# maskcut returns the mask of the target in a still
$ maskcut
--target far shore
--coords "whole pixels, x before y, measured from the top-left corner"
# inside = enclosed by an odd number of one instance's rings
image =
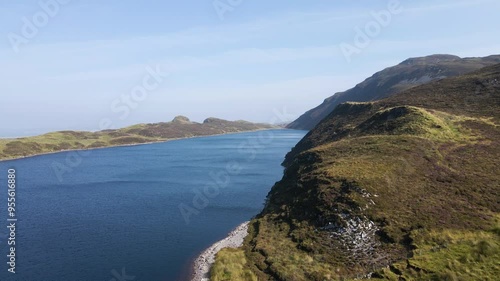
[[[215,262],[215,257],[219,251],[225,248],[237,248],[242,246],[245,238],[248,234],[248,229],[249,221],[247,221],[237,227],[237,228],[230,232],[226,238],[215,243],[207,249],[200,254],[193,264],[192,270],[191,281],[210,281],[210,270]]]
[[[190,137],[174,138],[142,143],[135,143],[127,144],[113,145],[100,147],[77,149],[72,149],[64,150],[49,152],[38,153],[32,155],[9,158],[0,159],[0,162],[4,162],[17,160],[35,157],[54,154],[69,152],[90,151],[102,149],[122,147],[137,146],[154,144],[180,140],[208,137],[227,135],[246,133],[253,132],[275,130],[290,130],[292,129],[280,128],[265,128],[263,129],[259,129],[246,131],[234,132],[223,133],[219,134],[207,135],[192,136]]]

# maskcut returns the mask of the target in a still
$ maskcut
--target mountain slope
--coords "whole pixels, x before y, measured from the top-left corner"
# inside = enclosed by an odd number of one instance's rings
[[[250,269],[259,280],[351,280],[364,277],[386,280],[496,280],[500,267],[500,149],[500,64],[466,75],[437,81],[411,89],[381,101],[365,103],[345,103],[339,106],[300,142],[285,162],[286,168],[283,179],[274,186],[268,196],[268,201],[262,213],[250,223],[249,234],[239,252],[245,254],[237,268]]]
[[[492,56],[481,58],[462,58],[450,55],[433,55],[428,57],[412,58],[407,60],[395,66],[388,68],[376,73],[371,77],[347,91],[338,93],[328,98],[319,106],[309,111],[287,126],[287,128],[296,129],[311,130],[338,105],[346,101],[362,102],[378,100],[406,90],[413,87],[439,79],[456,76],[474,71],[486,66],[492,65],[500,62],[500,55]]]
[[[94,132],[65,131],[55,132],[33,137],[29,137],[14,139],[0,139],[0,160],[9,159],[59,151],[81,149],[87,149],[154,142],[183,138],[199,136],[205,136],[273,128],[273,126],[266,124],[257,124],[244,121],[230,121],[214,118],[208,118],[202,123],[191,122],[187,117],[181,116],[177,116],[173,121],[153,124],[141,124],[119,129]]]

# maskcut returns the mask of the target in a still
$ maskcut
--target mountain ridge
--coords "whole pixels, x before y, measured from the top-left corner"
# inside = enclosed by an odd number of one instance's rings
[[[361,102],[378,100],[417,86],[436,80],[468,73],[493,64],[500,63],[500,55],[494,55],[483,57],[462,58],[452,55],[429,55],[431,56],[410,58],[397,65],[383,69],[347,91],[337,93],[327,99],[320,105],[310,110],[288,125],[287,128],[292,129],[296,129],[311,130],[339,104],[346,101]]]

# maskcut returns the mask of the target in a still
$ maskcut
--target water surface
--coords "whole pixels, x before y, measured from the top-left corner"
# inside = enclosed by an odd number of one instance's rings
[[[281,163],[285,155],[304,135],[304,131],[274,130],[175,141],[146,145],[93,150],[84,155],[68,152],[46,155],[0,163],[0,227],[0,255],[0,280],[59,281],[79,280],[128,281],[136,280],[161,281],[182,279],[192,259],[201,251],[222,238],[233,228],[257,214],[262,208],[265,198],[271,187],[282,175]],[[18,221],[16,227],[16,274],[7,273],[7,256],[7,171],[14,167],[18,180],[16,197]],[[187,212],[185,216],[181,215],[180,206]],[[58,167],[60,178],[53,168]]]

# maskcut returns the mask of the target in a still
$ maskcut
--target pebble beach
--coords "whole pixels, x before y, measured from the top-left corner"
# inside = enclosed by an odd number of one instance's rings
[[[236,248],[240,247],[243,243],[244,239],[248,233],[248,226],[249,222],[245,222],[230,232],[226,238],[217,242],[201,253],[199,257],[194,261],[193,268],[193,274],[191,280],[194,281],[209,281],[209,275],[211,266],[214,264],[216,255],[221,249],[226,248]]]

